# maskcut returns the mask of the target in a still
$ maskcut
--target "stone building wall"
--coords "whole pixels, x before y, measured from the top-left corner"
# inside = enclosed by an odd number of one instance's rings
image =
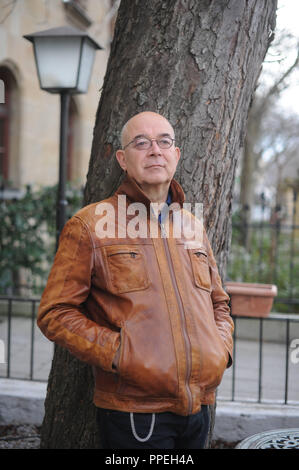
[[[6,186],[21,190],[27,183],[35,186],[56,184],[58,177],[59,137],[59,125],[60,105],[59,96],[40,90],[35,64],[32,44],[22,37],[27,34],[69,24],[85,31],[104,48],[96,52],[95,60],[88,93],[83,95],[74,95],[72,99],[72,143],[70,180],[80,185],[84,184],[88,168],[95,115],[108,59],[112,35],[113,7],[115,2],[108,0],[17,0],[6,3],[0,10],[0,80],[2,71],[5,76],[4,80],[10,88],[9,98],[10,106],[9,129],[7,133],[8,148],[7,152],[8,164]]]

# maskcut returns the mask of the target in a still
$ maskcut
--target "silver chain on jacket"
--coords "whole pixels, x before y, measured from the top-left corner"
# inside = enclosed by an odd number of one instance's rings
[[[130,415],[130,419],[132,432],[136,440],[137,440],[140,442],[145,442],[149,440],[152,435],[155,423],[155,413],[152,413],[152,417],[150,429],[148,434],[146,437],[142,438],[139,437],[136,431],[134,421],[134,413],[131,412]]]

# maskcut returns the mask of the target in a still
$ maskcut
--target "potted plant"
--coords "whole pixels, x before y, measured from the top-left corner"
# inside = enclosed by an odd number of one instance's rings
[[[271,310],[274,298],[277,294],[277,288],[275,285],[254,283],[232,282],[225,282],[225,288],[231,299],[231,311],[232,315],[240,316],[261,317],[267,317]]]

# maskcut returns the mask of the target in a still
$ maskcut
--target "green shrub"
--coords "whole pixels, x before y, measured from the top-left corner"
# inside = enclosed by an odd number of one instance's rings
[[[0,293],[4,294],[8,292],[18,292],[18,286],[22,267],[22,276],[25,280],[25,284],[34,292],[39,294],[47,276],[49,265],[52,261],[55,251],[57,185],[43,188],[37,191],[32,191],[30,186],[26,187],[25,195],[19,199],[1,200],[1,207],[2,220],[0,227],[1,260],[0,271]],[[68,218],[81,207],[82,190],[67,186],[67,198],[68,202],[67,213]]]

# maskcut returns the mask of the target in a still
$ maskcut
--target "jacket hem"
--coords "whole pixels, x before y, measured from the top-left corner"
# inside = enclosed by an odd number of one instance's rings
[[[126,412],[143,413],[151,413],[170,412],[181,415],[186,415],[187,413],[182,408],[182,404],[181,399],[158,397],[154,398],[148,397],[140,397],[142,398],[132,397],[118,396],[115,394],[110,394],[106,392],[95,392],[93,399],[93,402],[96,407]]]

